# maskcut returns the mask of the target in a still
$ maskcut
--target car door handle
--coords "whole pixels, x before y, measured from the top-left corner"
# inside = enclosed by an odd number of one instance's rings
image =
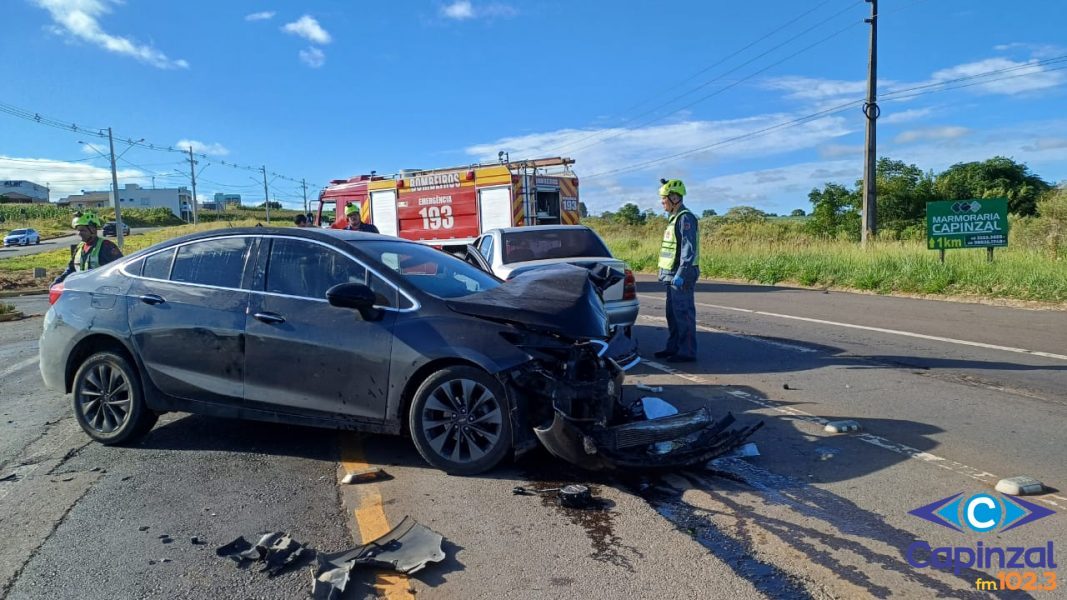
[[[280,324],[285,322],[285,318],[275,313],[264,312],[260,312],[253,315],[256,319],[269,324]]]
[[[158,295],[154,294],[147,294],[139,296],[139,299],[144,303],[151,305],[156,305],[161,304],[165,302],[164,298]]]

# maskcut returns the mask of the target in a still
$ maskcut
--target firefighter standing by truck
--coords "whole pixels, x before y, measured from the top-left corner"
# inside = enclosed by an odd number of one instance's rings
[[[90,270],[117,260],[123,256],[121,250],[111,241],[98,237],[97,233],[102,226],[101,220],[93,212],[88,212],[75,218],[72,224],[77,230],[82,242],[74,253],[65,271],[54,280],[53,285],[63,282],[71,273]]]
[[[663,208],[668,214],[668,223],[662,240],[658,266],[658,280],[667,284],[666,301],[666,313],[668,324],[669,336],[665,349],[654,353],[657,358],[663,358],[672,363],[692,362],[696,360],[696,348],[695,283],[699,276],[699,236],[698,219],[683,203],[686,190],[681,179],[662,180],[659,192]]]

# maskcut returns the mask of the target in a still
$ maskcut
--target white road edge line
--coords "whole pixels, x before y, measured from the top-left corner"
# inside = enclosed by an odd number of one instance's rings
[[[0,378],[5,378],[9,375],[14,373],[28,366],[38,362],[39,358],[37,355],[15,364],[0,372]]]
[[[698,324],[697,329],[701,331],[719,333],[737,338],[761,343],[796,352],[807,353],[818,352],[816,349],[777,341],[721,329]],[[665,318],[644,315],[640,315],[637,319],[641,320],[663,324],[667,322]]]
[[[861,433],[851,436],[868,444],[957,473],[989,485],[994,485],[1000,478],[994,474],[954,461],[869,433]],[[790,417],[817,425],[822,428],[828,420],[792,407],[784,406],[740,390],[728,390],[727,394],[758,406],[784,414]],[[665,373],[702,385],[718,385],[705,377],[680,371],[671,367],[649,360],[643,360],[644,364]],[[1048,494],[1043,497],[1035,497],[1034,499],[1058,508],[1067,508],[1067,498],[1052,494]]]
[[[697,302],[697,306],[773,317],[868,331],[936,341],[968,346],[1025,354],[1067,361],[1067,355],[1046,352],[957,339],[884,328],[831,321],[819,319],[733,307],[703,303]],[[658,297],[645,294],[638,295],[650,299],[659,299]]]

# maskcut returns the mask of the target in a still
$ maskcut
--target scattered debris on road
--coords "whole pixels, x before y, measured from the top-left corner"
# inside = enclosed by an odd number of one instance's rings
[[[309,559],[314,555],[315,551],[298,542],[283,532],[272,532],[263,535],[254,546],[242,536],[216,550],[216,555],[227,557],[235,561],[242,568],[246,562],[263,562],[264,566],[260,571],[266,571],[269,577],[274,577],[292,567],[299,566],[303,560]]]
[[[202,541],[198,536],[195,536],[191,537],[190,541],[192,545],[206,545],[206,542]]]
[[[14,472],[13,472],[5,476],[1,477],[0,478],[0,482],[13,481],[19,480],[18,479],[18,474]]]
[[[761,456],[761,455],[756,444],[750,442],[741,446],[726,458],[749,458]]]
[[[857,421],[851,420],[841,420],[839,421],[830,421],[825,425],[824,430],[829,433],[840,433],[855,432],[861,430],[861,427]]]
[[[139,531],[143,532],[148,530],[150,527],[146,525],[144,525],[138,527],[138,531]]]
[[[1043,484],[1038,480],[1029,476],[1018,476],[1009,478],[1002,479],[995,485],[995,490],[1003,494],[1015,496],[1041,494],[1045,489]]]
[[[577,484],[571,484],[560,489],[557,496],[557,500],[561,506],[566,508],[585,509],[590,507],[594,504],[594,500],[588,486]]]
[[[335,553],[318,553],[313,549],[296,541],[284,532],[265,533],[254,546],[242,536],[216,549],[216,555],[231,559],[242,569],[246,564],[260,562],[265,564],[261,571],[266,571],[271,578],[314,559],[317,565],[312,568],[312,594],[315,599],[337,599],[343,593],[354,567],[369,567],[389,569],[404,574],[416,573],[429,563],[444,561],[443,536],[406,516],[397,526],[381,537],[350,549]]]
[[[384,470],[379,467],[373,467],[367,469],[346,474],[342,479],[342,484],[355,484],[376,481],[391,478]]]
[[[442,548],[444,537],[407,516],[387,534],[370,542],[345,551],[317,556],[317,566],[312,573],[312,594],[315,599],[332,600],[340,597],[348,582],[352,568],[359,566],[386,568],[405,574],[417,572],[430,563],[444,560],[445,554]]]
[[[641,390],[646,391],[653,393],[662,393],[664,389],[660,386],[651,386],[644,384],[637,384],[636,387]]]

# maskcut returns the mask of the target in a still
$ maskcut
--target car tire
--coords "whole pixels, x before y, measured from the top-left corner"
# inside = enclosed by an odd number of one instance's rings
[[[510,405],[503,387],[497,380],[481,369],[467,366],[453,366],[436,371],[421,384],[415,394],[408,417],[411,436],[418,452],[429,464],[450,474],[461,475],[474,475],[490,470],[511,454],[513,443]]]
[[[82,363],[74,377],[72,388],[74,414],[80,426],[93,439],[106,445],[117,445],[136,441],[148,433],[156,423],[158,415],[146,406],[143,388],[138,373],[125,358],[113,352],[104,351],[93,354]]]

